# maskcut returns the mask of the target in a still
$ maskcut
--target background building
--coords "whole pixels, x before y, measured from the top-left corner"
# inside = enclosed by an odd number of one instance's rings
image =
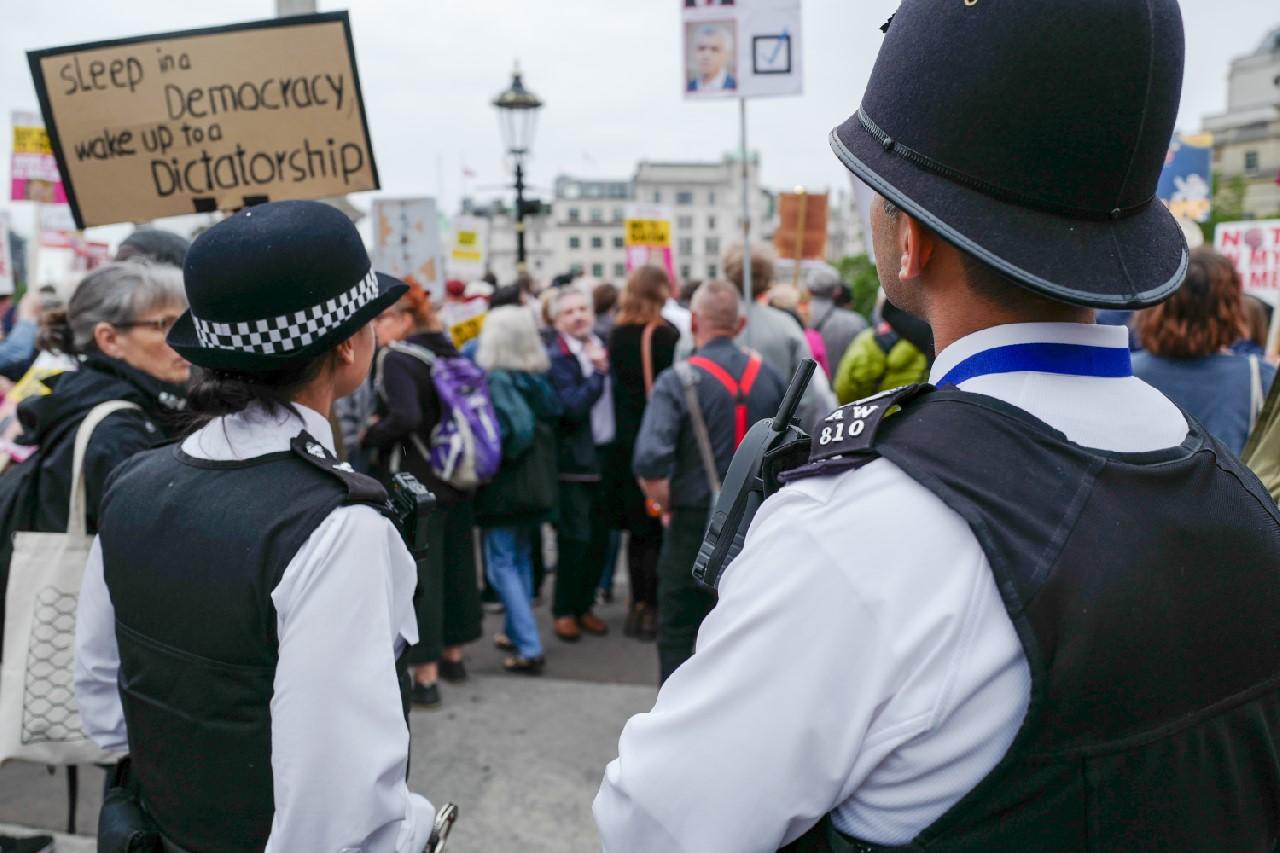
[[[460,214],[480,217],[487,220],[486,243],[487,268],[497,277],[500,284],[511,284],[516,278],[516,236],[513,208],[498,199],[481,204],[470,198],[463,198]],[[555,230],[552,226],[551,217],[545,212],[540,215],[525,215],[527,269],[536,280],[546,282],[560,270],[555,267],[553,245]]]
[[[555,232],[553,238],[556,273],[577,271],[595,278],[620,283],[625,279],[624,222],[627,205],[633,200],[632,181],[623,179],[583,179],[562,175],[555,179],[551,215]]]
[[[1228,107],[1225,113],[1204,119],[1204,129],[1214,134],[1213,167],[1222,187],[1236,178],[1243,178],[1246,186],[1243,202],[1244,216],[1251,218],[1269,217],[1280,212],[1280,121],[1280,26],[1269,32],[1255,51],[1232,61],[1228,82]]]
[[[625,222],[628,207],[634,204],[666,207],[672,216],[674,265],[680,281],[723,277],[722,258],[729,246],[741,240],[742,183],[740,158],[728,154],[719,161],[697,162],[640,161],[632,178],[583,178],[564,174],[555,179],[549,211],[528,221],[529,271],[543,283],[559,274],[572,271],[620,285],[626,277]],[[511,211],[503,201],[480,204],[466,198],[461,213],[482,216],[490,220],[489,266],[501,282],[510,281],[515,273],[515,242]],[[862,251],[861,230],[849,194],[842,190],[831,195],[828,254],[832,260]],[[776,225],[774,195],[759,185],[759,156],[753,154],[748,166],[753,242],[771,242]]]

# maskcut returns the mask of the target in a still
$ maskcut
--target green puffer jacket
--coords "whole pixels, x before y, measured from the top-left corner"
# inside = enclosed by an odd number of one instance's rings
[[[842,357],[835,375],[834,388],[838,401],[842,405],[863,399],[881,391],[927,380],[929,367],[925,353],[882,323],[878,330],[866,330],[856,337]]]

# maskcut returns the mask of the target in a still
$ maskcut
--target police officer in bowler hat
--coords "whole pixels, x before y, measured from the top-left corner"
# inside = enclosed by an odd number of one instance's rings
[[[930,323],[939,352],[928,383],[890,391],[834,411],[755,517],[742,552],[722,576],[719,603],[701,627],[695,655],[665,682],[653,710],[629,721],[593,806],[605,851],[1001,851],[1272,850],[1280,829],[1280,643],[1280,514],[1253,474],[1173,403],[1132,375],[1124,329],[1094,325],[1094,309],[1150,307],[1180,287],[1189,259],[1181,230],[1153,194],[1179,106],[1184,32],[1176,0],[906,0],[890,23],[861,106],[829,139],[842,164],[873,189],[872,227],[879,274],[889,300]]]
[[[409,739],[394,663],[401,649],[417,640],[414,612],[415,565],[387,513],[385,492],[377,482],[338,462],[326,412],[366,379],[375,347],[370,321],[402,295],[406,285],[374,271],[357,231],[342,213],[324,203],[287,201],[247,208],[201,234],[185,257],[184,276],[190,307],[168,336],[172,347],[204,371],[190,392],[190,407],[205,423],[180,444],[136,456],[115,471],[104,499],[99,532],[86,571],[77,622],[77,695],[85,728],[102,747],[130,753],[129,774],[119,781],[161,833],[166,851],[422,851],[432,830],[434,807],[405,786]]]

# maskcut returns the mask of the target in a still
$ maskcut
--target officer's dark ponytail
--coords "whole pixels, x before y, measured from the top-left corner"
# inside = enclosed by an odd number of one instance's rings
[[[193,370],[193,381],[188,394],[188,409],[199,426],[221,416],[237,413],[254,404],[260,405],[273,415],[285,411],[297,413],[293,403],[293,398],[311,383],[334,361],[335,354],[332,350],[306,362],[272,371],[253,372],[197,368]]]

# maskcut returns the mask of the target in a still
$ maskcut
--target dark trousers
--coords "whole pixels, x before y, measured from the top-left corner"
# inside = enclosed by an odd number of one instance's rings
[[[552,610],[555,617],[580,616],[592,610],[607,548],[607,520],[596,506],[600,492],[599,482],[560,481],[559,486],[559,506],[557,524],[557,548],[558,552]]]
[[[481,612],[473,533],[472,503],[468,500],[456,504],[438,505],[429,517],[427,534],[428,548],[426,557],[418,562],[418,588],[414,601],[420,641],[405,652],[404,660],[407,665],[419,665],[439,661],[445,648],[472,642],[481,636]]]
[[[657,606],[658,600],[657,564],[659,559],[663,540],[662,527],[655,521],[653,527],[640,531],[633,529],[628,540],[627,556],[628,562],[628,575],[632,602],[653,608]]]
[[[703,620],[715,604],[715,594],[698,585],[692,575],[692,570],[705,530],[709,514],[708,510],[676,508],[672,513],[670,522],[665,534],[657,568],[658,582],[658,647],[661,683],[665,681],[683,662],[693,655],[697,632]]]

